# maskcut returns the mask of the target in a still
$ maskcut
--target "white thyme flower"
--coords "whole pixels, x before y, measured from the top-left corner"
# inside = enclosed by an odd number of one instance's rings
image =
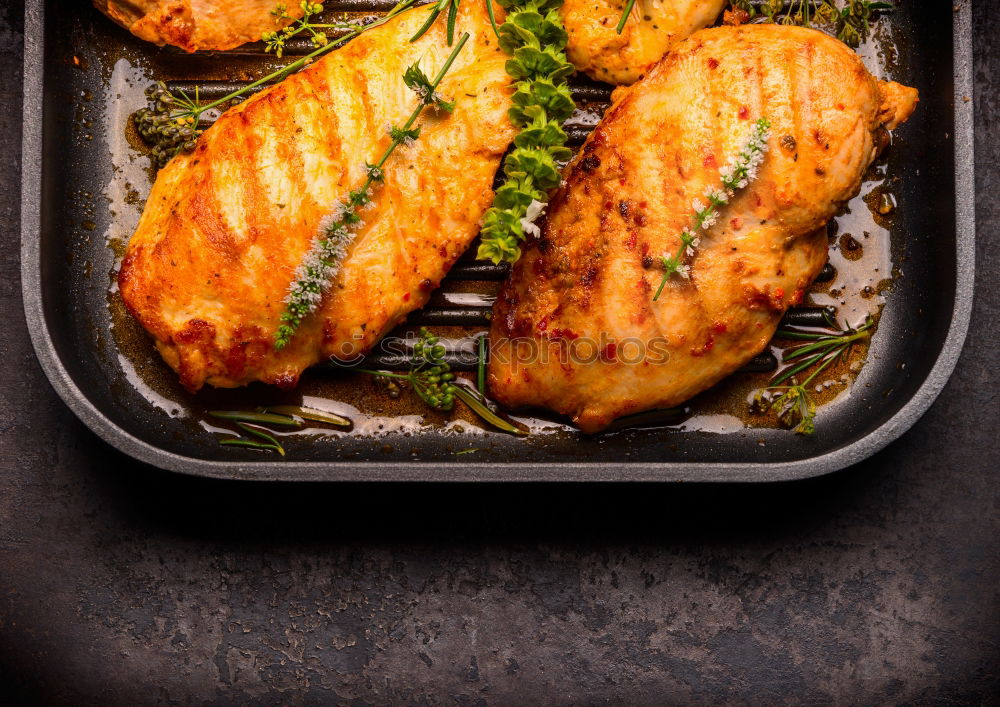
[[[353,212],[353,208],[348,202],[341,201],[336,204],[332,212],[329,216],[333,221],[338,222],[342,221],[347,214]]]
[[[338,223],[332,214],[327,214],[321,218],[318,227],[319,232],[326,235],[328,237],[337,229]]]
[[[693,258],[701,241],[693,231],[710,228],[718,222],[720,214],[717,208],[729,203],[737,190],[745,188],[757,177],[765,155],[769,148],[770,123],[762,118],[755,123],[732,158],[719,170],[720,188],[712,185],[706,186],[702,195],[710,201],[708,207],[698,198],[693,199],[691,206],[694,212],[692,226],[682,229],[680,246],[675,255],[663,255],[664,271],[663,280],[653,298],[654,302],[658,299],[668,279],[675,273],[688,280],[691,275],[690,266],[679,262],[683,255]]]
[[[538,217],[545,212],[546,204],[537,200],[533,199],[527,207],[525,216],[520,220],[520,224],[525,234],[537,237],[540,235],[540,229],[535,223]]]

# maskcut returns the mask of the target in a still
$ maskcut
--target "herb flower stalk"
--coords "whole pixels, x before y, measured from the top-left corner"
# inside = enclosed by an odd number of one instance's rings
[[[436,90],[469,38],[467,32],[461,38],[436,76],[432,81],[415,62],[402,76],[405,83],[419,98],[418,104],[402,127],[388,126],[390,143],[376,163],[365,163],[366,178],[360,187],[351,191],[322,222],[311,247],[299,265],[284,301],[285,307],[280,317],[281,324],[276,331],[274,345],[278,351],[288,345],[303,320],[315,311],[322,301],[324,294],[339,272],[349,247],[363,223],[360,210],[371,203],[374,187],[384,181],[384,166],[397,147],[410,144],[420,136],[420,127],[414,125],[425,108],[432,105],[437,111],[452,112],[455,103],[445,100]]]
[[[684,279],[690,278],[690,268],[685,259],[693,256],[700,243],[699,233],[712,227],[719,219],[719,210],[735,196],[736,192],[746,187],[756,178],[768,147],[770,132],[770,123],[765,117],[756,122],[736,154],[719,172],[720,185],[707,187],[704,194],[707,203],[697,198],[692,201],[693,215],[691,225],[682,229],[678,250],[672,255],[663,255],[661,259],[664,272],[661,282],[652,300],[657,301],[671,277],[675,274]]]

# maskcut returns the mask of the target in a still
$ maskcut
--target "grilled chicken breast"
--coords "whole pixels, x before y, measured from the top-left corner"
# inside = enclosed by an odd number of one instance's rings
[[[151,332],[163,357],[192,392],[206,383],[230,388],[258,380],[291,387],[305,368],[331,356],[347,360],[367,349],[411,311],[423,305],[451,265],[477,234],[480,218],[492,200],[491,180],[515,131],[506,117],[511,89],[504,65],[507,58],[498,48],[482,3],[461,3],[460,26],[472,35],[441,85],[439,92],[458,101],[454,114],[437,116],[428,108],[420,122],[424,131],[412,147],[398,149],[385,166],[385,184],[378,188],[339,273],[317,312],[304,321],[290,345],[276,352],[272,342],[295,270],[309,249],[323,219],[365,176],[365,160],[374,162],[388,144],[387,124],[402,125],[418,101],[401,80],[406,67],[417,60],[430,76],[437,72],[449,54],[441,21],[416,43],[408,42],[431,8],[410,10],[227,112],[201,137],[195,151],[175,157],[158,175],[119,272],[120,291],[130,312]]]
[[[274,0],[94,0],[94,5],[107,16],[140,38],[158,45],[170,44],[191,52],[198,50],[227,50],[248,42],[260,40],[262,33],[284,26],[288,21],[277,23],[271,12],[279,4]],[[287,2],[287,15],[300,18],[302,12],[298,2]]]
[[[713,22],[719,15],[727,0],[637,0],[621,36],[615,31],[625,4],[621,0],[565,0],[561,13],[569,36],[567,56],[579,69],[597,80],[615,84],[631,84],[667,52],[672,45]],[[271,13],[278,3],[274,0],[93,0],[95,7],[140,38],[159,45],[170,44],[191,52],[198,50],[226,50],[260,39],[262,33],[283,27],[288,21],[277,23]],[[302,12],[298,2],[286,2],[288,16],[300,17]]]
[[[568,34],[567,57],[578,69],[596,80],[614,84],[630,84],[636,81],[677,43],[687,38],[690,34],[711,24],[718,18],[727,0],[636,0],[622,33],[618,34],[616,29],[625,6],[624,0],[564,0],[561,15]]]
[[[827,241],[823,226],[840,205],[858,192],[862,175],[878,152],[885,132],[908,118],[917,101],[916,90],[874,79],[849,47],[816,30],[763,24],[702,30],[678,46],[639,83],[617,90],[610,110],[565,173],[565,184],[554,196],[540,238],[528,246],[504,286],[494,309],[489,385],[495,398],[509,407],[541,406],[569,416],[585,432],[598,432],[616,418],[641,411],[676,406],[735,371],[766,347],[785,309],[799,302],[826,260]],[[770,147],[757,178],[722,209],[720,221],[705,233],[690,263],[690,280],[674,275],[657,302],[652,299],[662,277],[661,255],[674,255],[693,214],[692,202],[720,184],[719,170],[739,149],[755,121],[764,116],[772,122]]]

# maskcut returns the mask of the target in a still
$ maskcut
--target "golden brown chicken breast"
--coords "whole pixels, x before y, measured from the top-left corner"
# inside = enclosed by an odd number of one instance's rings
[[[883,131],[907,119],[916,104],[916,90],[875,80],[850,48],[819,31],[773,24],[705,29],[678,46],[639,83],[616,91],[613,105],[566,172],[566,183],[553,198],[540,238],[526,248],[494,306],[489,384],[495,398],[509,407],[542,406],[569,416],[586,432],[599,431],[619,416],[678,405],[736,370],[765,348],[786,308],[798,303],[826,260],[827,239],[821,227],[859,190],[861,176],[878,152]],[[737,193],[688,259],[690,280],[674,274],[658,302],[652,300],[662,278],[661,256],[677,252],[682,231],[691,222],[694,200],[720,185],[720,170],[738,150],[757,118],[771,120],[770,147],[756,180]]]
[[[687,38],[690,34],[711,24],[718,18],[727,0],[636,0],[622,33],[618,34],[616,29],[626,4],[624,0],[565,0],[560,12],[568,34],[567,57],[581,71],[597,80],[613,84],[630,84],[636,81],[677,43]]]
[[[227,50],[249,42],[259,40],[263,33],[284,26],[288,21],[277,23],[271,13],[279,3],[274,0],[94,0],[94,5],[111,19],[140,38],[158,45],[170,44],[191,52],[198,50]],[[300,17],[302,13],[298,2],[290,1],[286,13],[293,17]]]
[[[128,309],[152,334],[161,353],[191,391],[205,384],[230,387],[257,380],[292,386],[305,368],[331,356],[347,359],[367,349],[411,311],[423,305],[458,256],[476,236],[480,218],[492,199],[491,181],[514,131],[506,116],[510,90],[503,51],[499,51],[482,3],[462,3],[459,25],[472,36],[441,85],[440,92],[458,102],[453,115],[437,115],[429,108],[421,119],[423,132],[411,148],[397,150],[385,166],[385,184],[378,188],[332,287],[315,314],[304,321],[290,345],[276,352],[273,341],[293,273],[309,249],[324,217],[365,178],[365,160],[374,161],[388,145],[387,124],[402,124],[418,102],[401,78],[407,66],[417,61],[432,76],[450,54],[440,22],[415,44],[408,41],[431,9],[426,7],[406,12],[226,113],[201,137],[195,151],[175,157],[159,174],[121,267],[118,284]]]

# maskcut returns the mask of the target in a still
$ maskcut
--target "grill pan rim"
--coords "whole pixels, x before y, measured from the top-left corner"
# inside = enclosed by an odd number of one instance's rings
[[[918,390],[889,420],[859,439],[823,455],[794,461],[765,463],[644,462],[624,463],[540,463],[384,462],[236,462],[205,460],[177,454],[139,439],[110,420],[79,388],[58,354],[44,313],[41,234],[43,132],[44,54],[44,0],[26,0],[25,15],[21,217],[21,277],[23,306],[28,330],[39,364],[57,394],[78,418],[105,442],[141,462],[188,475],[249,481],[297,481],[566,482],[773,482],[811,478],[843,469],[875,454],[911,428],[940,394],[954,370],[966,338],[971,315],[975,269],[974,158],[971,7],[966,2],[954,13],[953,44],[956,259],[955,296],[948,332],[936,360]]]

